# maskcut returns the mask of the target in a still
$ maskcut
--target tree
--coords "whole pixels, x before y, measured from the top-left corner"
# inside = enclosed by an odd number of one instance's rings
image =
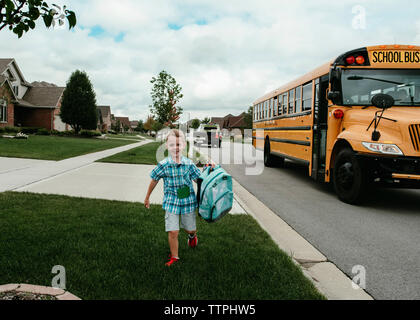
[[[114,119],[115,121],[114,124],[111,124],[111,129],[117,133],[120,133],[122,129],[121,123],[119,119],[115,120],[115,117]]]
[[[47,2],[40,0],[0,0],[0,31],[6,27],[7,27],[20,37],[22,37],[23,33],[35,28],[35,21],[41,16],[46,27],[54,26],[57,22],[60,26],[64,25],[64,19],[67,18],[69,25],[69,29],[73,28],[76,24],[76,14],[72,11],[68,10],[66,6],[61,7],[54,4],[51,5],[56,8],[50,8]]]
[[[184,95],[181,92],[182,88],[170,74],[163,70],[159,74],[157,78],[153,77],[150,82],[154,85],[153,86],[151,93],[153,103],[150,107],[152,113],[155,117],[156,121],[172,128],[182,113],[182,107],[174,107]]]
[[[209,124],[211,120],[211,119],[207,117],[205,118],[200,122],[203,124]]]
[[[134,129],[134,131],[139,132],[143,132],[144,130],[144,125],[142,120],[139,120],[138,123],[137,127]]]
[[[200,120],[198,119],[193,119],[191,124],[191,128],[196,129],[198,129],[200,125]]]
[[[67,83],[66,88],[63,93],[60,117],[63,122],[69,124],[74,130],[78,134],[81,129],[92,130],[96,129],[98,120],[97,116],[96,95],[92,85],[87,74],[83,71],[76,70],[70,77]]]
[[[143,126],[146,131],[151,131],[154,123],[155,123],[155,119],[154,121],[153,116],[149,115],[147,119],[144,125],[145,126]]]
[[[244,115],[245,129],[252,129],[253,123],[253,108],[251,105],[248,110]]]

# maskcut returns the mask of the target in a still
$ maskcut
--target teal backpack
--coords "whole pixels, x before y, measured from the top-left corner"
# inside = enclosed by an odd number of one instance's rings
[[[206,167],[200,177],[198,178],[197,199],[199,207],[199,214],[206,222],[216,222],[226,215],[231,210],[233,203],[233,197],[232,178],[224,169],[217,165],[213,170],[211,167]]]

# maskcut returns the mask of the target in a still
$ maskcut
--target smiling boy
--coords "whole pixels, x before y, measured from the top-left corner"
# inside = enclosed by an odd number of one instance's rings
[[[180,227],[184,229],[188,234],[188,245],[192,248],[196,247],[198,243],[195,211],[198,205],[194,191],[192,181],[196,182],[201,173],[194,163],[186,157],[181,155],[186,146],[185,136],[182,131],[176,130],[171,130],[166,139],[166,143],[169,155],[166,159],[162,160],[152,171],[150,175],[152,180],[149,186],[147,194],[144,203],[146,208],[150,208],[150,196],[160,179],[164,179],[164,195],[162,208],[166,211],[165,218],[165,229],[168,234],[168,240],[171,254],[165,266],[170,266],[179,261],[178,248],[178,238]]]

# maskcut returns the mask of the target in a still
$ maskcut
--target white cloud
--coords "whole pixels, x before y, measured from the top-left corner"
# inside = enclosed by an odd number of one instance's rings
[[[66,4],[77,13],[78,23],[74,30],[46,30],[42,22],[38,20],[37,28],[19,39],[6,30],[0,31],[0,48],[2,57],[15,57],[28,81],[43,80],[64,85],[72,72],[77,69],[87,71],[96,90],[98,104],[111,105],[114,114],[145,119],[149,111],[151,85],[149,80],[163,69],[174,76],[183,88],[184,99],[180,103],[185,112],[190,112],[192,117],[222,116],[228,113],[237,114],[247,109],[259,96],[312,69],[347,50],[368,45],[399,42],[413,44],[420,43],[420,31],[416,15],[420,5],[415,1],[408,0],[399,2],[372,0],[330,2],[325,0],[312,1],[196,0],[158,0],[154,1],[140,0],[107,1],[101,0],[61,0],[54,3]],[[353,14],[352,9],[356,4],[366,7],[366,30],[352,29]],[[100,26],[105,32],[98,38],[88,36],[93,26]],[[123,42],[115,42],[114,38],[124,32]],[[169,25],[177,26],[178,30],[169,29]]]

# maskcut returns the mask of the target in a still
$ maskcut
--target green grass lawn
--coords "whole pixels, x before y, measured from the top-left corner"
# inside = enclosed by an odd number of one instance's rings
[[[155,165],[157,164],[156,155],[158,149],[161,145],[161,142],[153,142],[140,147],[116,154],[112,156],[98,160],[97,162],[119,163],[134,164],[142,164]],[[200,158],[200,154],[196,151],[195,156],[192,160]],[[188,157],[187,151],[184,151],[184,155]],[[169,152],[165,151],[165,156],[167,156]],[[188,144],[188,149],[189,151],[189,142]]]
[[[189,299],[323,299],[312,284],[286,254],[279,249],[266,232],[261,229],[252,217],[244,215],[229,215],[213,225],[198,219],[199,245],[194,249],[188,248],[186,234],[180,235],[180,262],[169,269],[165,264],[169,251],[164,225],[164,212],[160,206],[153,206],[148,211],[139,203],[134,203],[76,198],[52,195],[7,192],[0,194],[0,223],[1,244],[0,267],[0,284],[23,283],[51,286],[53,265],[62,265],[66,271],[66,289],[83,299]]]
[[[3,157],[29,158],[33,159],[54,160],[61,160],[90,153],[96,152],[133,143],[136,141],[120,140],[106,140],[91,138],[62,137],[54,136],[40,136],[32,135],[26,140],[0,138],[0,156]]]

